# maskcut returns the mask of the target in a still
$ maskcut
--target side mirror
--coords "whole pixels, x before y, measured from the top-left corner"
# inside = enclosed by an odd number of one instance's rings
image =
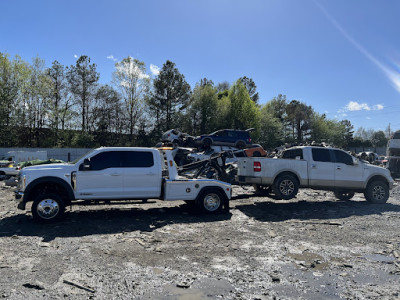
[[[353,165],[355,165],[355,166],[359,164],[359,160],[357,158],[353,157]]]
[[[85,159],[83,163],[80,165],[79,170],[82,171],[86,171],[91,170],[91,167],[89,159]]]

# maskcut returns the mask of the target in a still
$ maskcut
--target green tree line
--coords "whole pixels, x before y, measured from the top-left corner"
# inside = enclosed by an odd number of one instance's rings
[[[310,106],[298,100],[287,100],[285,95],[278,95],[263,105],[259,105],[259,96],[256,85],[252,79],[245,76],[233,83],[223,82],[216,84],[206,78],[201,79],[192,89],[174,63],[168,60],[164,64],[156,76],[147,73],[145,63],[129,56],[116,63],[111,82],[107,84],[99,84],[100,75],[96,64],[86,55],[79,57],[74,65],[66,66],[55,60],[49,67],[42,58],[35,57],[30,64],[17,56],[10,58],[8,54],[0,52],[0,147],[85,147],[108,146],[152,146],[156,144],[164,131],[175,128],[192,135],[200,135],[224,128],[244,129],[255,128],[252,139],[267,148],[274,148],[286,143],[325,142],[341,147],[358,146],[380,146],[386,137],[383,132],[359,132],[358,136],[354,137],[353,125],[347,120],[328,119],[325,114],[318,113]]]

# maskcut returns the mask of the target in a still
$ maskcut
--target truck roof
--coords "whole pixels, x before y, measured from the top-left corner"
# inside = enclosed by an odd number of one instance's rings
[[[297,148],[315,148],[328,149],[326,148],[331,149],[338,149],[340,148],[335,148],[328,146],[316,146],[308,145],[305,145],[301,146],[295,146],[288,148],[284,149],[287,150]]]
[[[144,147],[100,147],[93,150],[123,150],[127,151],[132,150],[141,150],[145,151],[152,150],[157,150],[156,148]]]

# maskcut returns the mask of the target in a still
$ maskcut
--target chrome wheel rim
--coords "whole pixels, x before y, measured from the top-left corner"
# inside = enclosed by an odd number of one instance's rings
[[[213,212],[211,211],[216,211],[219,207],[221,202],[220,198],[217,194],[211,193],[213,194],[207,194],[205,198],[204,199],[204,208],[208,211]]]
[[[287,196],[293,193],[295,188],[294,184],[291,180],[287,179],[281,182],[279,186],[280,191],[283,195]]]
[[[383,200],[386,194],[385,189],[381,186],[375,186],[372,191],[372,195],[375,200],[379,201]]]
[[[39,216],[44,219],[51,219],[55,217],[58,213],[60,209],[59,205],[57,202],[52,199],[44,199],[39,202],[39,203],[36,210]]]

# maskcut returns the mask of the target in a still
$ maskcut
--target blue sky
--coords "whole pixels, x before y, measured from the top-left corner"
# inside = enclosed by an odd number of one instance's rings
[[[65,65],[75,64],[75,56],[88,55],[98,66],[102,83],[110,83],[115,61],[130,56],[145,62],[148,72],[162,66],[167,59],[174,61],[192,87],[204,76],[216,83],[224,81],[233,82],[243,75],[254,79],[260,94],[260,104],[265,103],[279,94],[286,94],[288,100],[296,99],[313,106],[318,113],[326,113],[329,118],[349,119],[356,128],[361,126],[384,131],[390,122],[392,130],[400,128],[400,0],[249,0],[245,1],[227,0],[212,0],[74,1],[42,1],[2,0],[1,4],[0,33],[0,52],[5,52],[13,56],[17,54],[29,62],[37,55],[45,60],[49,67],[54,59]]]

